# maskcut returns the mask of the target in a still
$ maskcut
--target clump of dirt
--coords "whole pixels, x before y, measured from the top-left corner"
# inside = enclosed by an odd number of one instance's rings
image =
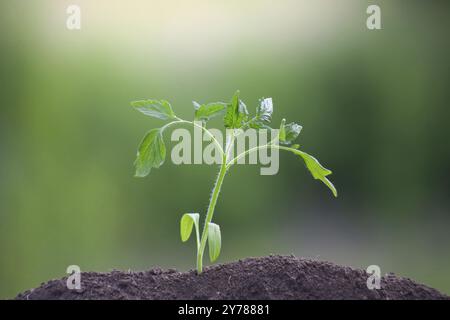
[[[66,278],[50,281],[37,288],[19,294],[15,299],[185,299],[349,299],[449,299],[449,297],[433,289],[408,279],[389,274],[381,277],[381,288],[369,290],[366,285],[368,276],[365,271],[337,265],[332,263],[298,258],[291,256],[271,256],[259,258],[250,258],[231,263],[207,267],[202,274],[197,275],[195,271],[181,272],[170,270],[153,269],[145,272],[125,272],[115,271],[108,273],[85,272],[81,274],[81,290],[69,290],[66,286]]]

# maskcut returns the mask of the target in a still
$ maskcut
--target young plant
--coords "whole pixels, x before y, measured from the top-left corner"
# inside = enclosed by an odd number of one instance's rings
[[[212,222],[217,200],[227,171],[240,159],[250,153],[263,149],[275,149],[289,151],[301,158],[314,178],[322,181],[332,192],[336,198],[337,192],[334,186],[327,178],[332,172],[321,165],[316,158],[300,150],[298,144],[293,144],[300,133],[302,127],[294,122],[287,124],[283,118],[276,138],[265,144],[248,149],[234,157],[230,155],[236,138],[242,131],[250,128],[274,130],[269,127],[273,111],[272,98],[262,99],[256,109],[255,117],[250,117],[245,104],[239,97],[239,91],[237,91],[229,103],[218,102],[205,104],[194,103],[194,121],[184,120],[176,116],[169,102],[162,100],[145,100],[135,101],[131,103],[134,108],[145,115],[168,121],[164,126],[151,130],[145,135],[138,148],[135,164],[135,177],[144,177],[148,175],[152,168],[159,168],[164,162],[166,155],[166,149],[163,139],[163,133],[167,128],[179,124],[189,124],[203,131],[216,145],[222,159],[218,175],[213,188],[202,231],[200,235],[200,217],[198,213],[186,213],[181,217],[180,226],[181,241],[186,242],[195,228],[197,248],[197,271],[201,274],[203,267],[203,255],[208,241],[210,261],[214,262],[219,256],[221,248],[221,234],[219,225]],[[226,144],[224,149],[206,126],[207,121],[218,116],[223,116],[223,120],[226,131]]]

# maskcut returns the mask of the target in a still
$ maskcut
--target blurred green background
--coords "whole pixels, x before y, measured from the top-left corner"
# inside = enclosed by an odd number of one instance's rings
[[[195,266],[195,243],[182,244],[179,238],[179,219],[184,212],[200,212],[204,215],[217,167],[204,165],[176,166],[169,162],[145,179],[133,178],[133,163],[138,142],[149,128],[160,126],[161,122],[132,111],[129,101],[144,98],[166,98],[179,114],[189,119],[193,114],[191,100],[205,102],[229,99],[238,88],[251,111],[260,97],[274,97],[274,123],[284,117],[304,125],[299,144],[334,172],[331,178],[341,195],[336,200],[322,183],[314,180],[295,156],[281,153],[279,174],[260,177],[258,166],[238,166],[226,177],[214,220],[221,225],[223,240],[220,262],[275,253],[296,255],[364,268],[377,263],[383,273],[394,272],[450,293],[449,212],[450,149],[448,139],[450,84],[449,2],[443,1],[297,1],[105,1],[25,1],[7,0],[0,3],[0,165],[0,298],[9,298],[48,279],[62,277],[68,265],[77,264],[83,270],[108,271],[116,268],[142,270],[157,266],[186,270]],[[381,5],[383,30],[370,31],[366,28],[367,4]],[[67,5],[78,4],[81,8],[81,31],[66,30]]]

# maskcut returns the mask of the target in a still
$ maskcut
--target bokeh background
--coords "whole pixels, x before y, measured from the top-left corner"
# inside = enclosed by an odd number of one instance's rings
[[[295,255],[363,268],[375,263],[383,273],[392,272],[428,284],[450,295],[449,137],[450,51],[449,37],[450,11],[447,1],[369,1],[354,0],[208,1],[114,1],[110,0],[32,1],[3,0],[0,5],[0,298],[9,298],[48,279],[64,276],[68,265],[77,264],[82,270],[109,271],[113,269],[142,270],[157,266],[186,270],[195,266],[195,243],[182,244],[179,238],[179,219],[184,212],[205,212],[217,167],[204,165],[176,166],[168,162],[145,179],[133,178],[133,163],[137,146],[146,131],[162,123],[131,110],[129,101],[144,98],[164,98],[170,101],[178,114],[189,119],[193,113],[191,102],[227,101],[237,88],[252,111],[260,97],[274,97],[274,122],[278,124],[283,116],[304,126],[299,140],[304,150],[314,155],[334,173],[331,177],[340,194],[336,200],[320,182],[313,180],[300,161],[291,154],[281,154],[279,173],[275,176],[260,176],[258,166],[237,166],[226,178],[214,219],[222,228],[223,244],[220,262],[274,253]],[[370,31],[366,28],[367,5],[379,4],[382,11],[382,30]],[[67,5],[78,4],[81,8],[81,31],[66,30]]]

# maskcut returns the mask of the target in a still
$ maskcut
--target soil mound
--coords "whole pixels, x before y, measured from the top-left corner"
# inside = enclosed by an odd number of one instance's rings
[[[195,271],[181,272],[174,270],[163,270],[158,268],[142,272],[127,272],[115,271],[108,273],[85,272],[81,274],[81,290],[69,290],[66,286],[66,278],[48,281],[37,288],[19,294],[15,299],[185,299],[332,299],[449,299],[449,297],[431,288],[392,274],[381,277],[381,289],[368,290],[366,283],[369,275],[365,271],[326,262],[297,258],[293,256],[271,256],[258,258],[249,258],[235,262],[207,267],[201,275],[197,275]]]

